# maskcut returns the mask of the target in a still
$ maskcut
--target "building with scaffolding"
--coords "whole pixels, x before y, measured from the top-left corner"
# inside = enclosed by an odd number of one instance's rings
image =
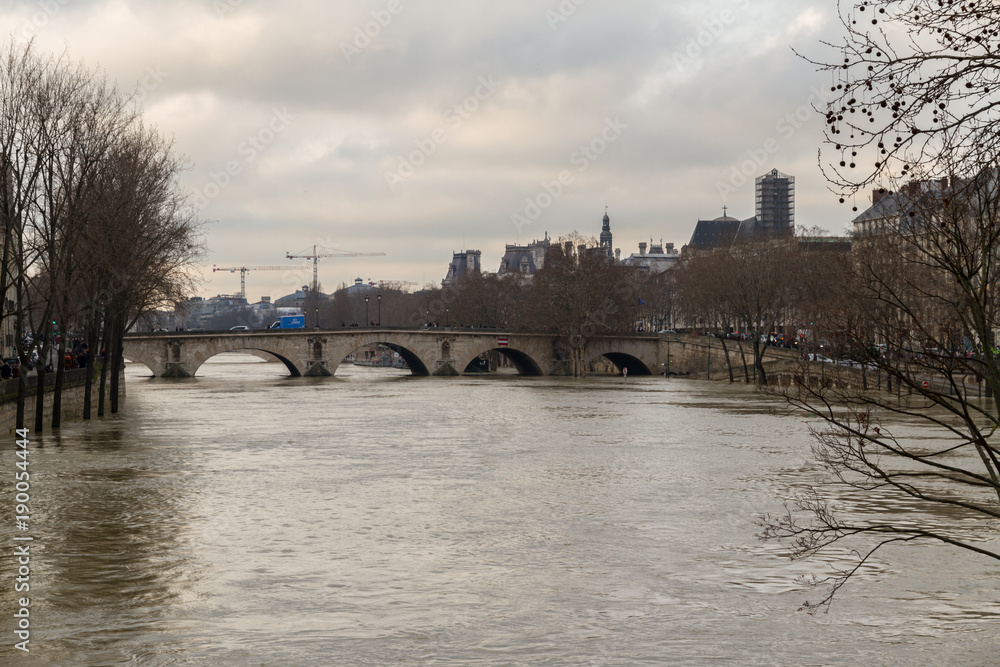
[[[685,247],[693,251],[728,245],[738,240],[742,241],[761,240],[785,237],[794,235],[794,210],[795,206],[794,187],[795,177],[780,173],[776,168],[770,172],[758,177],[756,181],[755,216],[741,220],[727,215],[728,207],[723,207],[724,216],[711,220],[699,220],[690,241]]]
[[[756,198],[755,233],[766,238],[773,238],[791,235],[794,231],[794,186],[795,180],[793,176],[783,174],[776,169],[756,179]]]

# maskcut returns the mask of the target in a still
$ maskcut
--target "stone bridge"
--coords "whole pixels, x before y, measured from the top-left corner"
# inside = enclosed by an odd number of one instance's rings
[[[371,328],[373,329],[231,331],[209,332],[175,332],[127,335],[124,344],[125,358],[147,366],[156,377],[192,377],[209,358],[222,353],[238,351],[263,352],[274,356],[286,366],[292,376],[333,376],[346,356],[361,348],[380,343],[399,353],[415,376],[451,376],[464,374],[481,354],[496,351],[505,356],[524,375],[571,375],[569,351],[559,337],[549,334],[499,332],[495,331],[441,328],[415,329]],[[595,336],[587,345],[587,364],[604,356],[620,369],[627,368],[630,375],[662,374],[668,354],[665,341],[654,335]]]

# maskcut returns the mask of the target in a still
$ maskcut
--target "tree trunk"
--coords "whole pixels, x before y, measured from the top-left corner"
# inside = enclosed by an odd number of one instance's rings
[[[51,424],[54,429],[61,427],[61,394],[65,376],[66,335],[65,324],[62,327],[63,331],[60,337],[55,370],[56,374],[53,392],[52,420]]]
[[[760,336],[755,334],[754,345],[754,364],[757,375],[757,381],[759,385],[764,386],[768,385],[766,375],[762,363],[763,355],[766,350],[766,344],[763,350],[761,349]]]
[[[585,358],[585,343],[582,343],[577,346],[571,348],[571,358],[573,361],[573,376],[582,378],[586,377]]]
[[[101,370],[99,385],[98,410],[98,416],[103,417],[105,413],[105,401],[107,382],[109,349],[114,335],[112,330],[114,326],[110,315],[106,313],[104,319],[103,351],[103,355],[100,356]]]
[[[36,370],[37,383],[36,388],[35,415],[35,423],[34,430],[37,435],[43,432],[44,418],[45,372],[45,360],[48,355],[48,345],[39,351],[39,358]]]
[[[111,404],[111,413],[116,414],[119,410],[120,385],[119,378],[122,370],[123,360],[123,344],[124,326],[125,314],[119,316],[119,320],[116,324],[115,329],[115,334],[111,341],[112,349],[110,352],[111,356],[110,400]]]
[[[750,384],[751,382],[750,374],[748,365],[746,360],[745,353],[741,341],[737,341],[742,361],[742,363],[745,375],[745,380],[746,384]]]
[[[16,429],[24,429],[26,414],[26,405],[27,383],[25,367],[22,364],[19,369],[16,421]]]
[[[89,322],[87,341],[87,371],[85,383],[84,397],[83,416],[83,420],[89,420],[91,416],[93,381],[95,376],[94,371],[96,367],[97,360],[97,356],[96,352],[99,339],[98,336],[98,319],[96,306],[92,310]]]
[[[720,339],[724,353],[726,361],[729,377],[730,383],[734,383],[734,375],[730,355],[728,348],[726,344],[726,340],[724,336],[720,336]]]

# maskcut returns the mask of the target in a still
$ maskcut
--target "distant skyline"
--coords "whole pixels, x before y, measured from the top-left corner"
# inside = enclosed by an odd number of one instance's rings
[[[103,70],[125,90],[137,87],[147,116],[192,163],[181,182],[209,222],[201,296],[239,292],[239,274],[212,273],[211,266],[308,265],[285,259],[285,252],[387,252],[387,257],[320,260],[320,279],[326,292],[356,278],[441,283],[454,251],[479,249],[485,270],[497,271],[506,244],[573,233],[597,236],[607,206],[615,243],[625,257],[650,238],[681,246],[688,241],[698,219],[754,214],[754,178],[775,168],[796,177],[796,224],[841,233],[855,214],[828,191],[816,163],[824,121],[809,105],[821,102],[831,82],[791,52],[829,56],[820,39],[836,40],[840,30],[835,0],[638,0],[624,4],[595,0],[510,0],[506,2],[411,0],[268,2],[264,0],[36,0],[0,9],[7,35]],[[247,298],[281,297],[311,280],[310,272],[250,272],[247,277]]]

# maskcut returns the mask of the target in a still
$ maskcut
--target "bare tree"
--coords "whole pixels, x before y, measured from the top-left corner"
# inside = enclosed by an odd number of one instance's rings
[[[529,321],[535,322],[534,327],[560,334],[568,352],[571,374],[576,377],[586,376],[587,345],[594,336],[602,333],[630,331],[637,313],[638,298],[634,276],[626,269],[616,266],[595,247],[582,244],[574,249],[571,240],[561,245],[555,245],[549,250],[543,269],[535,275],[531,288]]]
[[[29,221],[40,208],[40,182],[43,174],[44,154],[42,148],[45,132],[42,114],[37,109],[40,102],[39,89],[44,85],[51,63],[38,56],[31,45],[21,46],[10,42],[0,58],[0,185],[0,221],[3,225],[4,241],[2,263],[0,267],[0,320],[15,317],[16,344],[22,367],[17,402],[16,426],[23,429],[25,419],[26,377],[30,352],[22,343],[27,332],[27,315],[30,308],[28,284],[28,275],[37,260],[37,255],[26,241]],[[14,313],[7,310],[7,294],[12,284],[15,292]]]
[[[896,181],[908,177],[937,178],[950,176],[952,172],[970,174],[990,165],[1000,149],[998,98],[1000,91],[996,27],[1000,20],[1000,7],[994,3],[927,0],[837,0],[845,35],[841,43],[826,43],[832,55],[809,61],[830,74],[831,103],[826,108],[828,150],[824,150],[824,168],[832,186],[842,193],[842,201],[870,185]]]
[[[996,440],[1000,423],[1000,379],[995,334],[1000,296],[1000,180],[994,168],[970,177],[912,187],[900,202],[899,214],[855,241],[851,303],[854,312],[842,314],[839,326],[857,365],[878,371],[898,393],[872,392],[857,382],[857,368],[839,367],[833,382],[819,387],[803,381],[783,394],[792,404],[823,423],[816,430],[815,454],[837,481],[861,491],[885,508],[902,503],[917,509],[904,516],[886,510],[844,516],[833,511],[827,499],[816,490],[799,497],[783,515],[763,519],[763,537],[788,541],[796,557],[810,557],[836,546],[850,545],[858,560],[824,580],[831,585],[815,609],[827,604],[846,581],[885,545],[936,541],[999,560],[1000,551],[986,541],[984,531],[992,531],[1000,514],[1000,452]],[[923,432],[902,434],[891,425],[899,416],[923,425]],[[981,400],[981,383],[985,383],[989,399]]]
[[[688,322],[698,329],[710,332],[722,341],[730,382],[734,381],[733,367],[725,337],[734,327],[736,318],[731,306],[729,279],[727,273],[732,257],[731,247],[727,247],[701,252],[688,256],[673,270],[680,310]],[[741,345],[739,344],[746,382],[750,383],[750,374]]]
[[[171,144],[153,130],[137,125],[122,137],[107,161],[102,192],[105,199],[92,235],[88,240],[98,259],[94,270],[103,270],[105,278],[98,297],[103,304],[104,318],[104,349],[110,361],[111,412],[118,410],[118,380],[123,361],[123,336],[141,316],[150,311],[173,306],[192,290],[193,282],[191,267],[202,251],[199,221],[181,192],[177,179],[182,163],[173,153]]]

